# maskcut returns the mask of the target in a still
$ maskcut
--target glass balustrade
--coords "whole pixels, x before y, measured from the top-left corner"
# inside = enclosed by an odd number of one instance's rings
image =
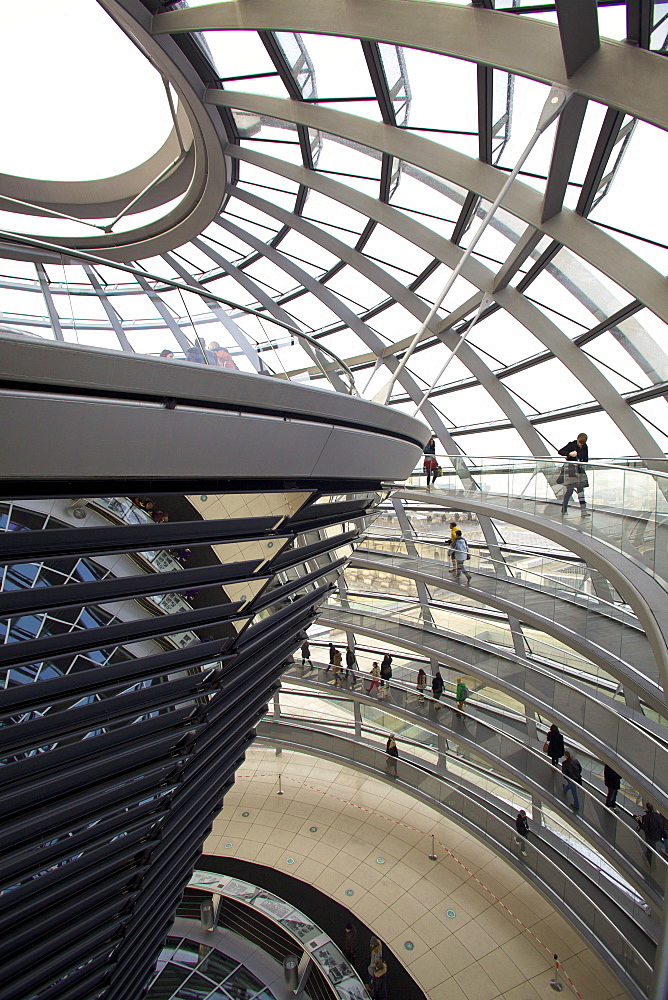
[[[641,697],[653,699],[654,709],[648,709],[656,720],[656,704],[663,701],[657,664],[647,637],[630,609],[618,597],[616,604],[597,595],[556,584],[543,573],[531,573],[490,557],[486,549],[470,548],[471,559],[467,565],[473,574],[472,593],[457,587],[439,589],[428,577],[452,581],[449,564],[448,539],[436,539],[423,546],[434,558],[417,558],[413,555],[387,551],[387,536],[376,537],[372,531],[365,539],[363,548],[355,556],[356,567],[346,572],[350,592],[383,591],[396,594],[406,573],[427,575],[430,597],[430,610],[438,601],[469,606],[481,591],[491,599],[490,605],[495,608],[494,598],[501,602],[500,612],[512,615],[515,609],[539,616],[549,630],[552,623],[570,633],[578,644],[582,640],[592,646],[590,658],[574,651],[567,637],[562,642],[553,632],[551,638],[531,626],[531,619],[525,617],[522,632],[529,652],[553,663],[560,663],[573,676],[596,686],[611,697],[621,699],[620,682],[631,685]],[[377,563],[382,570],[364,564],[366,560]]]
[[[424,624],[430,630],[435,627],[454,634],[460,638],[483,642],[515,652],[512,633],[508,624],[466,614],[466,608],[456,610],[440,607],[434,599],[430,600],[427,613],[429,619],[424,623],[422,607],[417,603],[412,608],[402,601],[381,595],[349,593],[345,601],[329,602],[327,606],[391,617],[418,625]],[[549,669],[556,668],[560,675],[585,682],[610,697],[615,697],[620,684],[627,676],[631,682],[645,686],[645,676],[630,664],[620,663],[616,678],[612,673],[576,652],[563,642],[553,640],[541,633],[525,628],[526,654],[529,659]],[[654,684],[651,689],[660,698],[660,689]],[[623,701],[622,695],[616,696]]]
[[[466,715],[465,726],[440,730],[451,718],[449,713],[437,716],[430,695],[421,701],[413,683],[395,679],[398,672],[393,662],[393,678],[386,686],[387,696],[378,704],[359,703],[359,732],[371,740],[370,732],[379,733],[383,743],[389,731],[403,741],[411,741],[411,753],[433,764],[440,762],[450,772],[456,767],[474,784],[492,793],[516,809],[524,808],[531,814],[531,798],[526,788],[510,784],[509,772],[529,780],[536,793],[553,795],[561,802],[563,795],[563,778],[560,771],[552,768],[541,748],[547,727],[541,727],[534,738],[525,726],[518,727],[485,712],[484,705],[476,698],[474,715]],[[668,868],[664,854],[656,852],[654,873],[648,873],[644,863],[646,845],[632,821],[630,812],[612,813],[603,804],[602,780],[599,776],[600,764],[576,746],[570,744],[584,764],[585,778],[580,791],[584,801],[578,824],[624,859],[644,883],[647,879],[662,894]],[[342,725],[350,729],[354,703],[349,697],[346,711],[344,700],[318,685],[319,693],[303,694],[304,686],[293,682],[303,677],[300,667],[294,667],[284,678],[287,689],[280,692],[280,713],[295,719],[308,719],[317,725]],[[582,845],[587,842],[553,810],[549,811],[553,830],[568,844]],[[454,685],[449,685],[443,704],[454,703]],[[591,785],[586,776],[588,772],[598,778],[600,786]],[[624,793],[639,798],[635,790],[625,786]],[[475,764],[473,771],[465,762],[467,758]],[[445,744],[438,748],[439,731]],[[322,672],[320,680],[326,682],[328,675]],[[505,769],[499,768],[498,761],[504,761]],[[310,673],[305,679],[315,679]]]
[[[461,788],[455,775],[438,773],[427,766],[399,757],[397,781],[400,787],[411,789],[479,836],[503,856],[514,859],[533,880],[544,887],[549,897],[598,943],[600,949],[607,954],[644,994],[651,984],[654,944],[639,925],[646,913],[642,898],[612,872],[588,863],[583,852],[577,852],[547,826],[533,827],[536,835],[523,842],[517,837],[511,812],[506,807],[501,811],[486,796]],[[304,747],[373,773],[387,774],[387,756],[382,749],[313,727],[296,726],[283,722],[261,726],[261,735],[268,740],[277,739],[294,750]]]
[[[479,458],[470,456],[465,459],[437,456],[443,470],[431,492],[448,495],[465,508],[467,499],[483,501],[500,508],[561,520],[561,505],[566,489],[587,483],[584,493],[588,516],[583,517],[578,506],[577,492],[573,493],[563,522],[603,542],[632,559],[662,581],[668,580],[668,471],[654,471],[598,462],[572,463],[559,459],[537,459],[522,457]],[[408,481],[409,486],[424,488],[424,480],[417,471]]]
[[[650,646],[636,619],[613,605],[588,595],[582,595],[573,590],[561,593],[553,588],[539,589],[540,578],[536,577],[533,589],[526,585],[528,580],[519,581],[514,577],[493,576],[494,569],[503,570],[503,564],[489,558],[478,550],[471,549],[467,569],[473,576],[470,591],[450,590],[444,585],[456,583],[447,561],[389,554],[377,555],[369,551],[358,552],[354,558],[355,568],[347,572],[348,589],[352,592],[367,591],[395,593],[402,589],[400,581],[412,573],[421,578],[426,576],[430,594],[429,609],[431,614],[439,601],[469,606],[471,602],[484,603],[490,598],[490,606],[498,609],[500,613],[518,617],[518,612],[531,613],[540,620],[534,623],[528,618],[524,634],[529,635],[533,624],[539,629],[542,620],[548,626],[553,623],[572,633],[578,640],[585,640],[593,645],[592,654],[610,661],[610,667],[622,669],[629,678],[641,682],[646,677],[656,687],[658,679],[658,669]],[[592,669],[589,659],[553,634],[550,639],[533,632],[534,642],[548,645],[552,649],[540,654],[561,663],[568,663],[586,672]],[[443,580],[444,588],[438,588],[438,579]],[[379,566],[364,565],[367,560]],[[661,699],[661,692],[657,687],[656,694]],[[478,602],[481,591],[485,597]],[[609,656],[621,662],[616,664]]]
[[[557,552],[551,555],[513,550],[507,546],[501,546],[505,551],[503,559],[492,557],[484,543],[471,542],[466,530],[471,558],[471,569],[490,579],[477,582],[487,590],[496,585],[509,587],[514,583],[520,583],[512,590],[514,603],[531,602],[535,591],[539,591],[542,597],[552,596],[569,600],[582,607],[604,612],[611,616],[634,619],[633,613],[620,596],[610,587],[611,599],[606,599],[594,590],[595,573],[585,562],[574,557],[560,558]],[[383,558],[416,559],[421,563],[433,565],[433,572],[450,569],[449,536],[434,534],[428,537],[420,536],[404,540],[400,535],[394,537],[371,529],[365,535],[358,555],[363,558],[368,553],[384,553]],[[407,549],[407,544],[415,553]]]
[[[22,242],[39,249],[48,248],[48,262],[43,265],[43,280],[24,278],[19,281],[0,276],[6,294],[15,295],[17,311],[7,313],[3,339],[7,345],[23,338],[53,340],[114,352],[118,351],[161,359],[186,361],[208,366],[216,370],[264,374],[302,382],[317,381],[318,387],[359,396],[350,367],[300,323],[278,318],[268,311],[220,297],[213,282],[203,288],[185,269],[158,258],[152,260],[161,273],[153,273],[134,265],[120,265],[90,254],[22,237]]]
[[[545,666],[527,658],[521,659],[509,652],[503,655],[493,646],[477,638],[472,642],[444,633],[429,623],[419,622],[405,616],[382,614],[372,605],[349,601],[346,606],[323,605],[321,622],[357,634],[382,635],[382,642],[404,648],[414,646],[431,658],[448,662],[454,672],[469,676],[473,682],[470,686],[474,690],[482,684],[498,685],[512,696],[526,702],[546,717],[567,718],[573,732],[587,734],[587,745],[611,751],[625,761],[625,769],[651,799],[664,805],[663,777],[668,771],[668,747],[653,734],[638,728],[631,719],[616,711],[613,702],[595,697]]]

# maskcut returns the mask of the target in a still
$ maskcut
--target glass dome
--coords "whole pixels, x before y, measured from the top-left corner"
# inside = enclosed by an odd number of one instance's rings
[[[24,245],[18,255],[7,234],[0,270],[4,330],[156,355],[163,349],[187,350],[174,339],[176,329],[239,354],[241,368],[248,364],[241,341],[251,343],[275,373],[326,383],[312,340],[350,367],[358,394],[383,400],[398,364],[406,366],[391,387],[389,403],[412,413],[419,406],[448,454],[553,454],[561,439],[577,432],[584,414],[597,457],[637,455],[656,461],[666,453],[666,271],[668,249],[655,205],[667,149],[665,111],[642,84],[626,88],[624,109],[608,73],[609,103],[597,78],[582,83],[556,123],[541,135],[480,238],[477,229],[536,127],[552,83],[572,85],[556,67],[570,41],[559,32],[554,5],[524,3],[424,4],[424,17],[407,32],[402,0],[389,2],[382,26],[362,7],[342,30],[333,13],[276,3],[263,15],[238,3],[138,3],[133,17],[109,0],[101,13],[82,1],[66,29],[69,51],[84,53],[93,18],[107,20],[103,59],[113,57],[112,39],[132,53],[127,76],[104,100],[112,105],[102,119],[114,158],[99,143],[62,144],[59,156],[34,149],[31,174],[74,184],[110,166],[129,168],[173,128],[167,98],[176,92],[141,37],[140,12],[154,15],[145,39],[200,85],[201,111],[216,123],[228,170],[207,180],[212,190],[204,224],[185,243],[170,222],[174,202],[153,205],[148,191],[129,214],[152,237],[133,246],[127,210],[104,238],[90,236],[90,226],[110,221],[43,218],[40,237],[102,258],[85,262]],[[667,25],[659,3],[636,48],[618,42],[633,35],[632,5],[601,5],[595,42],[607,63],[642,67],[659,91],[668,63],[637,48],[665,51]],[[449,278],[451,287],[408,358],[403,358]],[[120,258],[137,263],[147,279],[108,266]],[[25,231],[13,205],[1,219],[8,230]],[[80,113],[85,91],[73,97],[78,138],[82,120],[96,117]],[[475,24],[478,42],[460,40]],[[143,245],[161,252],[137,254]]]

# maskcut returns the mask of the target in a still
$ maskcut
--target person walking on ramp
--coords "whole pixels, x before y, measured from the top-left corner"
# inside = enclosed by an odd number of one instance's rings
[[[467,569],[465,564],[469,558],[468,545],[462,534],[461,529],[456,529],[455,536],[455,540],[450,550],[455,562],[456,582],[460,582],[460,576],[463,573],[467,581],[467,587],[471,583],[471,574]]]
[[[587,463],[589,459],[587,440],[587,435],[581,432],[576,440],[568,442],[563,448],[559,449],[558,454],[569,459],[558,474],[557,481],[565,486],[565,490],[562,500],[561,514],[566,515],[569,501],[574,491],[577,493],[582,517],[590,516],[587,508],[584,489],[590,486],[586,471],[582,463]]]

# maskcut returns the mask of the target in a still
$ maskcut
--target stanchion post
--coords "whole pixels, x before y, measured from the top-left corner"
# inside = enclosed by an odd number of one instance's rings
[[[550,987],[556,992],[561,992],[563,989],[563,984],[559,977],[559,970],[558,956],[557,953],[553,954],[554,964],[555,962],[553,978],[550,981]]]
[[[280,796],[284,794],[284,793],[282,789],[282,779],[281,774],[279,774],[278,779],[279,788],[277,794],[278,795]]]
[[[437,860],[437,856],[435,852],[435,838],[433,833],[431,836],[432,845],[431,843],[431,852],[428,858],[433,861]]]

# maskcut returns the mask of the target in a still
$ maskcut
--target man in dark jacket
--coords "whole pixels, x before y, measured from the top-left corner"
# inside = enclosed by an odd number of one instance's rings
[[[527,839],[530,832],[528,819],[524,810],[520,810],[517,814],[515,822],[517,832],[519,836],[515,842],[519,844],[522,855],[526,857],[526,849],[523,840]]]
[[[604,781],[607,791],[607,795],[605,805],[612,810],[616,810],[616,799],[621,783],[621,776],[612,768],[606,764],[604,767]]]
[[[387,652],[383,657],[380,668],[381,687],[385,687],[385,683],[392,679],[392,668],[391,670],[392,656]]]
[[[325,672],[328,672],[332,666],[333,666],[336,654],[338,651],[336,646],[331,642],[329,644],[329,662]]]
[[[663,818],[660,814],[655,811],[651,803],[645,802],[645,812],[643,816],[633,816],[638,823],[640,829],[644,834],[645,839],[648,846],[646,850],[646,858],[649,865],[653,865],[653,856],[652,851],[657,849],[659,841],[662,840],[665,834],[665,826]]]
[[[558,767],[561,759],[564,754],[565,746],[563,736],[560,732],[556,724],[552,724],[546,736],[547,751],[550,757],[553,766]]]
[[[352,677],[350,683],[351,689],[354,689],[356,680],[355,673],[355,668],[357,665],[356,656],[354,651],[349,644],[346,648],[346,664],[345,679],[347,680],[352,671]]]
[[[386,767],[389,776],[396,778],[397,776],[397,763],[399,756],[398,748],[395,740],[393,736],[390,736],[387,741],[386,746]]]
[[[566,514],[569,501],[574,491],[577,491],[582,517],[589,516],[586,506],[586,501],[583,490],[589,486],[586,470],[581,463],[587,463],[589,459],[586,433],[580,433],[576,440],[568,442],[563,448],[559,449],[558,454],[570,460],[563,468],[556,481],[565,485],[565,490],[562,500],[562,514]]]
[[[310,646],[307,639],[305,638],[301,646],[302,669],[308,661],[309,667],[312,671],[313,665],[311,658]]]
[[[357,933],[356,928],[351,922],[347,922],[345,926],[345,932],[343,946],[343,953],[345,957],[351,965],[355,966],[357,957]]]
[[[438,704],[444,688],[444,682],[439,670],[437,670],[432,679],[432,690],[433,696]],[[441,705],[436,704],[437,710]]]
[[[582,785],[582,770],[580,762],[566,750],[562,764],[562,772],[566,780],[563,786],[563,792],[565,796],[569,790],[573,798],[573,803],[572,807],[575,813],[579,811],[579,800],[576,785]]]

